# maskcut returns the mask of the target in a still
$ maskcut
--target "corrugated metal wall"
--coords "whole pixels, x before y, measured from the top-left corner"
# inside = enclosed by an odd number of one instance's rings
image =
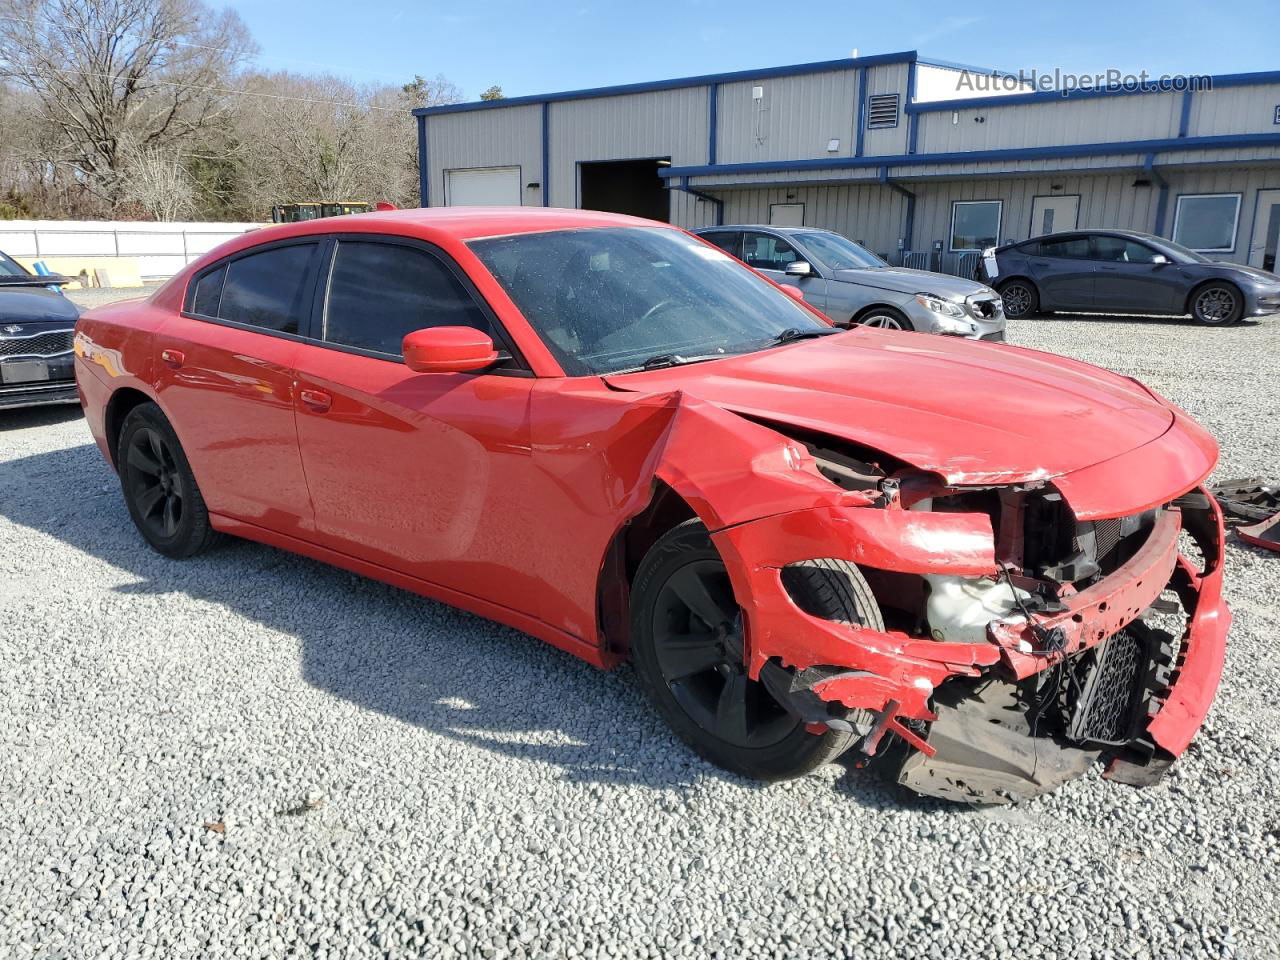
[[[801,203],[805,204],[804,225],[834,230],[862,243],[875,252],[889,254],[895,251],[905,223],[905,198],[896,192],[877,184],[834,186],[728,190],[721,194],[725,199],[725,223],[769,223],[769,204],[782,203]]]
[[[520,166],[522,184],[541,181],[541,107],[537,104],[428,116],[428,165],[430,169],[430,201],[433,206],[445,205],[445,170],[482,167]],[[523,203],[527,205],[542,205],[541,192],[522,187]]]
[[[1277,129],[1275,123],[1275,109],[1280,103],[1280,83],[1262,86],[1224,88],[1208,92],[1198,92],[1193,96],[1188,136],[1209,136],[1243,132],[1273,132]]]
[[[717,157],[719,164],[853,155],[857,106],[857,70],[848,70],[791,77],[783,77],[723,84],[719,86]],[[826,150],[831,139],[839,139],[839,148],[833,152]],[[753,89],[760,86],[763,96],[758,100],[753,97]]]
[[[906,154],[908,150],[908,124],[905,109],[908,99],[910,68],[909,64],[894,64],[867,68],[867,96],[891,93],[899,93],[899,118],[897,127],[868,130],[864,132],[864,155],[882,155]]]
[[[588,161],[670,157],[673,165],[701,164],[707,162],[709,138],[709,107],[706,86],[673,90],[552,103],[550,108],[551,206],[578,207],[578,163]]]

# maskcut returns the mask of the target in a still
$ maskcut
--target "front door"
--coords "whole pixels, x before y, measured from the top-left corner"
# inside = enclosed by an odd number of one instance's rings
[[[497,578],[511,579],[510,570],[530,570],[539,546],[520,536],[521,525],[529,520],[527,496],[533,482],[527,418],[533,379],[517,371],[481,373],[418,373],[407,368],[400,356],[402,337],[411,331],[433,326],[473,326],[489,332],[501,346],[501,335],[452,261],[417,241],[337,239],[323,308],[313,342],[301,346],[298,359],[297,437],[316,515],[317,539],[322,545],[413,577],[479,597],[494,596]]]
[[[819,311],[827,310],[827,281],[817,274],[818,267],[810,262],[813,272],[808,276],[793,276],[785,273],[788,264],[809,260],[781,235],[747,231],[744,235],[741,259],[750,266],[767,276],[776,283],[797,287],[804,293],[806,301]]]
[[[1175,264],[1156,262],[1157,257],[1164,259],[1156,250],[1135,240],[1111,235],[1094,235],[1093,240],[1093,254],[1097,267],[1094,278],[1094,306],[1101,310],[1170,313],[1182,313],[1185,299],[1185,281]]]
[[[1029,236],[1034,237],[1076,229],[1077,224],[1079,197],[1075,195],[1037,196],[1033,198],[1032,213]]]
[[[1251,236],[1252,240],[1249,252],[1249,264],[1274,273],[1277,267],[1277,254],[1280,243],[1280,189],[1268,189],[1258,191],[1255,219]]]
[[[301,344],[297,335],[310,311],[321,244],[312,241],[279,245],[220,263],[192,280],[182,314],[169,317],[155,335],[157,397],[175,428],[210,511],[294,536],[306,536],[313,527],[313,516],[298,449],[294,410],[295,364]]]

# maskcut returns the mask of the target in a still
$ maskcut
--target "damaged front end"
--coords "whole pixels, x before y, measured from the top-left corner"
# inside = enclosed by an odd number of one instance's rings
[[[1101,760],[1111,778],[1134,784],[1153,783],[1187,746],[1206,715],[1219,682],[1230,615],[1221,597],[1223,522],[1217,503],[1200,487],[1202,463],[1191,478],[1168,475],[1166,499],[1156,492],[1128,498],[1135,510],[1117,509],[1114,493],[1091,495],[1121,465],[1108,464],[1064,478],[970,485],[827,438],[787,429],[798,468],[822,475],[834,493],[813,506],[726,525],[712,534],[747,616],[747,672],[816,732],[826,728],[855,732],[863,755],[918,793],[973,803],[1011,802],[1051,790]],[[872,592],[886,626],[883,630],[814,616],[788,573],[808,564],[850,561]]]

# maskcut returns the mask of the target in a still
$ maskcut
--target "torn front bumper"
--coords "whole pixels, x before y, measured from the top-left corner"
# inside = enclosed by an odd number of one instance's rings
[[[1209,711],[1221,674],[1230,614],[1222,598],[1223,520],[1216,503],[1201,489],[1161,509],[1143,546],[1124,565],[1086,589],[1065,597],[1055,611],[1006,618],[989,626],[989,643],[942,642],[820,619],[806,614],[791,600],[780,575],[788,565],[832,557],[888,573],[994,576],[998,571],[990,522],[983,515],[829,506],[790,512],[726,528],[714,536],[748,616],[746,649],[749,672],[809,723],[865,733],[863,751],[873,754],[883,735],[891,733],[924,756],[932,756],[949,733],[929,733],[939,720],[938,689],[944,684],[995,679],[1012,684],[1033,679],[1106,642],[1140,619],[1168,587],[1176,591],[1186,615],[1185,628],[1160,676],[1132,745],[1137,749],[1110,751],[1112,769],[1121,779],[1138,780],[1129,768],[1156,760],[1167,763],[1184,751]],[[1181,532],[1189,533],[1204,560],[1199,565],[1178,550]],[[1006,792],[1005,800],[1042,791]],[[1064,763],[1063,769],[1077,776],[1077,763]]]

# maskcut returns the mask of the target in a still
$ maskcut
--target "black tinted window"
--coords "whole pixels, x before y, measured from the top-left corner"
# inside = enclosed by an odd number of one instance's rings
[[[460,282],[438,258],[418,248],[399,244],[357,241],[339,241],[328,290],[324,338],[329,342],[396,355],[401,354],[403,337],[414,330],[438,326],[469,326],[492,334],[487,317]]]
[[[307,277],[310,261],[316,245],[308,243],[275,248],[237,259],[228,264],[218,315],[223,319],[286,333],[297,333],[308,300]]]
[[[1121,237],[1105,236],[1094,236],[1094,259],[1111,262],[1143,263],[1151,264],[1157,252],[1144,245]]]
[[[702,238],[733,255],[738,256],[739,240],[742,234],[732,231],[701,234]]]
[[[190,310],[196,314],[209,317],[217,317],[227,268],[225,265],[213,271],[203,275],[196,283],[192,298]]]
[[[1091,254],[1089,239],[1085,237],[1077,237],[1055,240],[1041,240],[1039,252],[1040,256],[1078,259],[1076,258],[1089,258]]]

